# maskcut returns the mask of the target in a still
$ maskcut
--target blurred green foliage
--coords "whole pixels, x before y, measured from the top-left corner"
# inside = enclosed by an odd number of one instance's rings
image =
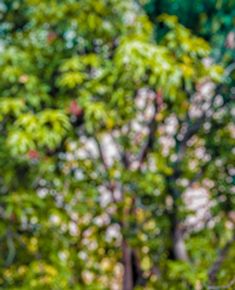
[[[144,2],[146,10],[153,22],[156,23],[156,17],[164,13],[177,16],[182,24],[191,30],[197,35],[202,37],[212,44],[213,52],[216,60],[220,61],[224,53],[226,38],[229,32],[234,31],[235,21],[235,4],[233,0],[201,0],[197,1],[165,0],[146,0]],[[161,37],[165,32],[165,28],[162,26],[156,25],[156,33],[157,37]],[[234,57],[234,49],[227,52],[226,58]]]
[[[229,285],[233,278],[234,243],[230,243],[235,224],[234,173],[234,127],[232,122],[234,86],[234,74],[231,66],[234,50],[225,48],[225,40],[232,27],[234,18],[231,1],[167,1],[151,1],[144,7],[134,1],[116,0],[47,0],[5,0],[0,3],[0,161],[1,168],[0,185],[0,289],[39,290],[83,290],[182,289],[207,289],[212,282],[218,285]],[[188,224],[189,219],[196,216],[197,209],[192,209],[185,203],[185,190],[206,189],[209,221],[196,219],[197,225]],[[214,280],[207,276],[220,251],[228,242],[229,246]],[[179,242],[189,259],[183,259],[178,252]],[[125,284],[126,275],[131,277],[131,288]],[[132,254],[124,256],[125,249]],[[168,127],[173,121],[173,129]]]

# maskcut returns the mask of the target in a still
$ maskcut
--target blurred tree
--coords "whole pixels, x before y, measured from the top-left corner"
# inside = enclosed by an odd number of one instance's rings
[[[197,1],[163,0],[147,0],[142,2],[144,2],[146,10],[153,22],[156,23],[156,34],[158,38],[161,38],[164,34],[166,30],[164,26],[159,26],[157,22],[157,16],[158,16],[164,13],[177,16],[182,24],[191,30],[195,34],[202,37],[211,43],[213,49],[212,52],[217,61],[221,61],[226,51],[226,55],[224,60],[228,61],[232,58],[234,59],[235,55],[234,50],[231,49],[228,44],[228,38],[230,33],[230,40],[232,34],[235,34],[235,4],[233,0],[201,0]],[[235,43],[233,39],[233,45]]]
[[[232,156],[234,127],[231,117],[233,110],[231,103],[233,95],[233,64],[224,68],[209,58],[211,50],[206,41],[194,35],[186,28],[180,24],[175,16],[162,15],[157,20],[169,28],[157,45],[154,39],[153,26],[142,8],[135,1],[109,0],[69,0],[65,1],[15,0],[1,2],[0,99],[0,162],[2,170],[0,181],[0,231],[1,235],[0,254],[0,289],[61,289],[86,290],[124,289],[200,289],[216,283],[232,285],[234,246],[234,156]]]

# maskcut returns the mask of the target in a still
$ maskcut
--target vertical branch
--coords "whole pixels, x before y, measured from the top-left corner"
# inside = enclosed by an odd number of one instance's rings
[[[156,97],[154,101],[154,110],[153,115],[148,125],[149,133],[147,137],[146,141],[143,145],[141,149],[137,158],[138,163],[137,168],[138,169],[140,169],[141,166],[147,157],[148,154],[151,149],[153,148],[155,136],[155,133],[157,129],[156,115],[160,110],[163,103],[161,90],[156,93]]]
[[[106,161],[105,156],[103,152],[103,149],[97,137],[94,137],[94,138],[96,142],[99,154],[100,159],[104,169],[107,177],[108,189],[110,192],[112,196],[112,201],[115,202],[116,202],[115,196],[114,193],[114,186],[110,177],[109,171],[109,167]]]
[[[123,259],[124,270],[123,279],[123,290],[133,290],[134,284],[133,274],[132,261],[132,251],[130,247],[128,246],[127,242],[123,239],[122,243]]]

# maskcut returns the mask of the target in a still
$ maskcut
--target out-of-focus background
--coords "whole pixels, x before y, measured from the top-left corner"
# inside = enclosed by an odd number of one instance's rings
[[[0,269],[0,289],[22,290],[174,290],[235,289],[235,148],[234,103],[235,85],[235,2],[231,0],[60,0],[1,0],[0,5]]]

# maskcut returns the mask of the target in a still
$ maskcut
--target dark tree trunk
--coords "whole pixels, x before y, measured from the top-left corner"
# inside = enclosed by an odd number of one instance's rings
[[[175,260],[179,260],[188,262],[189,260],[187,252],[183,235],[183,232],[179,225],[177,221],[175,221],[173,222],[172,235],[172,240],[173,246],[172,244],[173,255]]]
[[[139,285],[144,286],[147,280],[143,277],[143,273],[140,267],[138,258],[137,257],[136,252],[132,248],[128,246],[127,242],[124,240],[122,245],[123,255],[124,274],[123,277],[123,290],[133,290],[135,286]]]
[[[128,246],[126,241],[124,240],[122,244],[123,258],[124,273],[123,276],[123,290],[133,290],[134,286],[133,276],[132,261],[132,251],[130,247]]]

